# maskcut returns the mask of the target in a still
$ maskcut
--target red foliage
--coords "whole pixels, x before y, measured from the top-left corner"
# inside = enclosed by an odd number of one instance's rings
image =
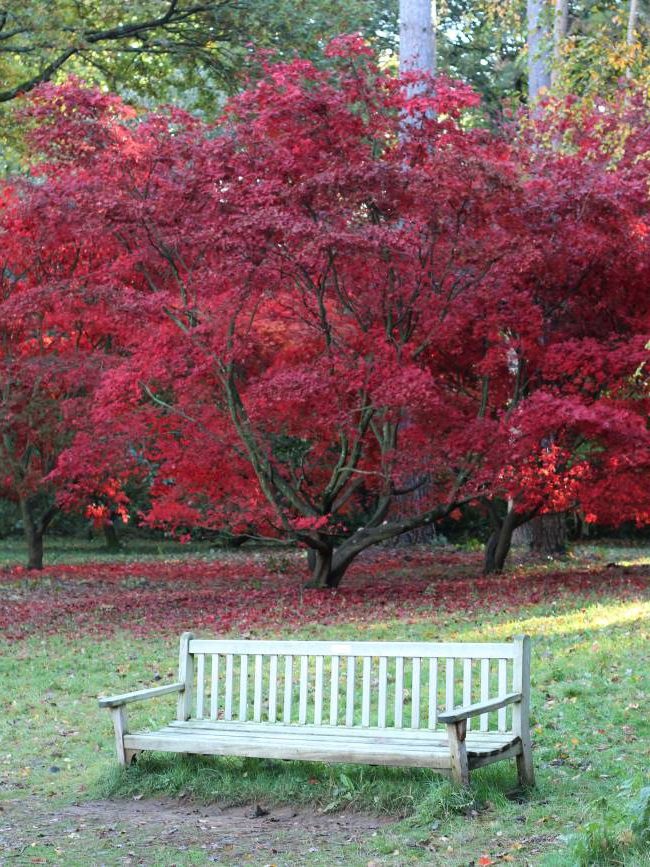
[[[362,555],[350,569],[345,587],[333,592],[301,589],[304,566],[299,558],[282,555],[238,555],[215,561],[191,559],[146,563],[95,564],[48,567],[36,583],[26,580],[23,568],[0,572],[0,629],[7,638],[18,639],[33,634],[80,634],[103,637],[120,628],[137,635],[178,633],[186,629],[202,630],[215,635],[238,635],[287,634],[287,630],[298,626],[402,621],[406,626],[417,620],[435,620],[446,612],[474,619],[484,613],[514,610],[521,606],[579,596],[634,598],[650,590],[650,569],[617,569],[598,567],[549,571],[548,567],[502,577],[481,577],[481,557],[459,553],[386,553]],[[278,556],[283,570],[277,571]]]
[[[464,123],[463,112],[477,101],[464,85],[424,78],[416,89],[379,71],[364,44],[351,37],[332,45],[328,70],[303,61],[268,66],[260,80],[230,102],[217,128],[174,110],[135,119],[117,99],[85,90],[74,82],[38,91],[31,111],[32,139],[43,155],[40,183],[23,182],[3,218],[3,241],[11,266],[10,297],[3,307],[29,338],[35,309],[58,347],[80,334],[101,379],[69,423],[77,436],[53,473],[65,506],[94,498],[131,471],[150,475],[152,506],[144,520],[180,531],[196,526],[292,537],[318,551],[330,572],[345,568],[357,551],[419,523],[445,516],[470,499],[510,498],[520,511],[576,508],[611,522],[650,519],[649,452],[645,366],[649,322],[650,238],[647,173],[650,133],[647,102],[633,101],[574,119],[568,147],[544,148],[543,141],[566,133],[548,125],[515,144]],[[421,481],[416,513],[394,518],[394,496]],[[49,358],[52,350],[41,340],[38,357]],[[327,558],[346,535],[331,568]]]

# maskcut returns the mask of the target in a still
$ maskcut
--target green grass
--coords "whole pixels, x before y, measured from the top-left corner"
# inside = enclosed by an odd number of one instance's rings
[[[213,542],[203,541],[184,544],[172,539],[147,539],[134,534],[126,534],[121,537],[120,548],[116,550],[107,548],[102,535],[97,535],[92,539],[51,535],[44,538],[44,567],[66,564],[81,564],[91,562],[120,562],[125,560],[154,561],[162,558],[184,558],[190,556],[199,556],[204,557],[223,556],[225,549]],[[18,535],[0,539],[0,567],[22,565],[26,562],[26,549],[24,539]]]
[[[514,762],[503,762],[474,773],[469,794],[429,771],[243,759],[206,759],[143,754],[139,765],[124,771],[115,766],[110,716],[95,705],[97,694],[125,691],[175,679],[176,646],[170,638],[135,638],[124,631],[107,640],[67,636],[31,638],[10,645],[1,642],[0,800],[47,804],[49,809],[102,796],[121,799],[160,797],[221,804],[306,805],[324,811],[363,810],[395,817],[390,827],[360,842],[341,844],[277,863],[366,865],[370,861],[383,865],[440,864],[462,867],[482,857],[518,864],[587,866],[599,864],[650,865],[645,819],[639,804],[650,766],[649,667],[650,601],[575,599],[551,606],[533,606],[481,622],[461,616],[302,629],[295,637],[433,640],[501,640],[526,631],[533,639],[533,725],[538,786],[533,793],[518,792]],[[122,864],[122,854],[85,829],[77,837],[63,838],[57,850],[33,840],[14,863],[82,863],[89,846],[103,853],[101,863]],[[170,845],[151,848],[145,864],[211,864],[200,850],[179,850]],[[174,696],[133,707],[132,727],[157,726],[171,716]]]

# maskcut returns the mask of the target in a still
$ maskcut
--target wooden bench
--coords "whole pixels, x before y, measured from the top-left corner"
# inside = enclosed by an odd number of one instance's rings
[[[529,725],[530,639],[522,635],[507,643],[457,643],[200,639],[187,632],[181,636],[178,682],[98,700],[112,712],[119,762],[127,766],[141,750],[214,755],[228,755],[433,768],[466,786],[470,770],[514,756],[521,785],[534,785]],[[126,709],[129,703],[178,692],[177,718],[156,731],[129,732]]]

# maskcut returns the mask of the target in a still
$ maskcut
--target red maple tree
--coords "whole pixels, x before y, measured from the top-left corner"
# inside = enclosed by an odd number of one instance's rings
[[[313,584],[335,586],[361,550],[436,520],[469,501],[486,502],[494,512],[497,532],[490,568],[500,568],[509,524],[541,511],[585,505],[592,514],[645,520],[647,496],[639,483],[648,451],[643,374],[648,305],[639,288],[647,277],[647,199],[632,152],[643,144],[628,135],[614,171],[597,146],[568,153],[513,143],[466,121],[477,97],[462,85],[424,78],[416,89],[380,71],[362,41],[346,37],[329,47],[327,69],[305,61],[266,66],[260,79],[229,102],[222,120],[213,128],[175,109],[135,119],[118,101],[83,89],[75,82],[41,88],[33,102],[34,140],[45,153],[41,187],[24,193],[28,202],[46,195],[52,206],[36,212],[51,245],[68,236],[83,240],[93,252],[81,269],[87,298],[75,297],[90,319],[100,297],[111,316],[98,330],[111,336],[111,363],[105,366],[80,433],[59,464],[58,480],[73,479],[67,501],[91,496],[101,482],[145,465],[153,480],[147,522],[176,529],[201,526],[242,534],[289,537],[310,549]],[[414,488],[422,492],[412,513],[395,515],[395,498]],[[511,503],[505,518],[494,504]],[[615,254],[624,237],[626,255]]]

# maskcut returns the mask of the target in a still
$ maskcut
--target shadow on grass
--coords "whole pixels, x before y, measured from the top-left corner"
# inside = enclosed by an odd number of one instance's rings
[[[328,765],[321,763],[230,757],[179,756],[146,753],[139,757],[138,763],[127,769],[116,766],[94,786],[93,796],[118,798],[167,796],[231,806],[259,803],[266,804],[289,804],[326,812],[348,809],[398,817],[417,824],[478,810],[487,802],[504,805],[513,797],[526,796],[516,790],[516,770],[503,764],[482,769],[473,773],[471,789],[459,789],[447,779],[429,770],[353,765]]]

